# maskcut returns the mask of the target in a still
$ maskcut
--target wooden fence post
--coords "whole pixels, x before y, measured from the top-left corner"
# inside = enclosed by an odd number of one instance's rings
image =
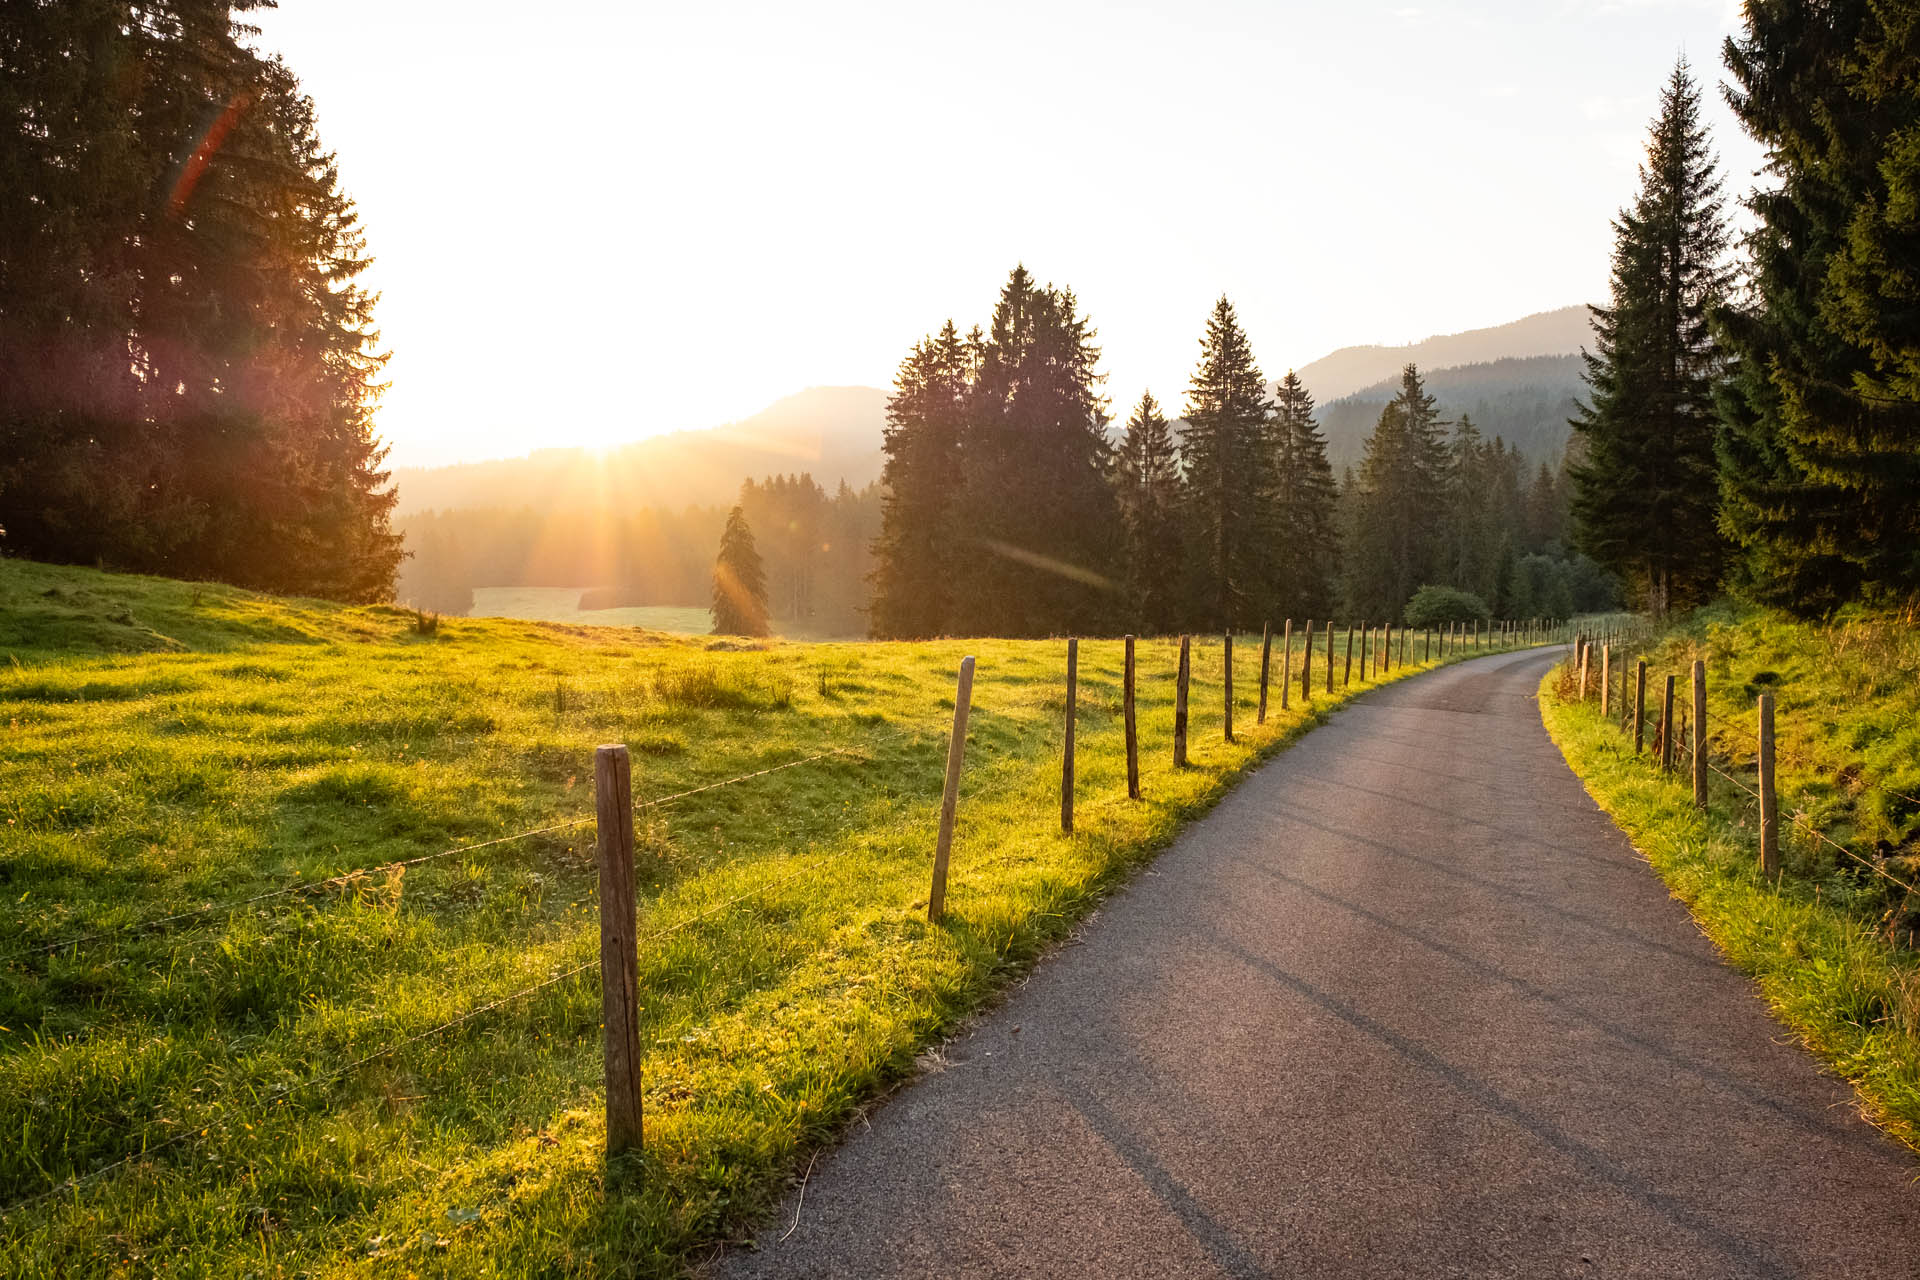
[[[1760,847],[1761,869],[1765,876],[1772,877],[1778,874],[1780,867],[1778,836],[1777,800],[1775,792],[1775,765],[1774,696],[1770,693],[1761,693],[1758,700],[1758,783],[1760,811]]]
[[[1174,734],[1174,763],[1176,767],[1184,767],[1187,763],[1188,692],[1190,669],[1190,636],[1183,635],[1180,639],[1176,692]]]
[[[1432,659],[1432,648],[1433,632],[1431,627],[1422,627],[1423,642],[1422,657],[1422,663],[1430,663]]]
[[[1692,730],[1692,768],[1695,805],[1704,812],[1708,807],[1706,744],[1707,724],[1706,693],[1706,674],[1704,660],[1695,659],[1692,668],[1693,725]]]
[[[1066,690],[1061,792],[1061,827],[1063,834],[1071,835],[1074,827],[1075,741],[1077,690],[1077,637],[1069,637],[1067,643]]]
[[[1589,680],[1589,646],[1583,642],[1578,647],[1579,661],[1578,665],[1579,675],[1579,700],[1583,703],[1587,700]]]
[[[1392,664],[1393,630],[1393,624],[1389,621],[1385,626],[1383,638],[1382,653],[1382,664],[1381,669],[1383,674],[1391,674]]]
[[[1401,628],[1401,640],[1399,658],[1400,665],[1403,667],[1407,665],[1409,649],[1409,629],[1403,624]]]
[[[1634,741],[1634,751],[1636,756],[1642,753],[1644,745],[1645,705],[1647,666],[1645,659],[1638,660],[1635,693],[1632,706]]]
[[[948,869],[957,804],[958,790],[963,765],[975,659],[970,655],[963,658],[959,668],[953,720],[928,908],[929,921],[936,922],[943,918]]]
[[[595,751],[596,850],[600,923],[600,951],[603,992],[603,1036],[606,1097],[606,1154],[611,1157],[642,1147],[641,1053],[638,1028],[636,899],[633,869],[634,844],[629,755],[626,745],[600,745]]]
[[[1136,800],[1140,798],[1136,712],[1136,648],[1134,635],[1126,635],[1123,683],[1123,705],[1128,795],[1130,799]]]
[[[1325,681],[1326,691],[1330,696],[1334,691],[1334,663],[1333,656],[1334,646],[1332,625],[1330,619],[1326,629],[1326,677]]]
[[[1292,637],[1292,629],[1291,618],[1284,621],[1283,638],[1283,651],[1282,678],[1280,682],[1280,707],[1283,711],[1288,709],[1289,703]]]
[[[1313,619],[1308,619],[1305,626],[1303,650],[1302,691],[1303,703],[1310,703],[1312,691],[1312,668],[1314,632],[1313,634]]]
[[[1340,688],[1344,689],[1350,686],[1353,666],[1355,627],[1351,622],[1346,631],[1345,659]]]
[[[1607,642],[1602,644],[1601,683],[1601,713],[1604,719],[1610,715],[1611,707],[1611,643]]]
[[[1271,630],[1270,623],[1263,623],[1258,706],[1256,724],[1263,725],[1266,719],[1268,698],[1271,643]]]
[[[1230,630],[1224,633],[1224,644],[1223,649],[1224,669],[1223,731],[1224,741],[1232,743],[1234,739],[1233,712],[1233,634]]]
[[[1670,674],[1665,677],[1663,710],[1660,730],[1661,752],[1661,771],[1669,776],[1673,771],[1675,751],[1673,734],[1676,677]]]

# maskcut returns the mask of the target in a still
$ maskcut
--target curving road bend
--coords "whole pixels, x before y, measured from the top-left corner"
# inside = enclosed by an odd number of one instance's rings
[[[905,1089],[814,1168],[797,1211],[793,1197],[756,1244],[718,1260],[713,1275],[747,1277],[1866,1277],[1920,1276],[1920,1165],[1857,1116],[1848,1085],[1823,1073],[1768,1016],[1751,983],[1728,967],[1567,768],[1539,722],[1534,691],[1555,654],[1537,651],[1478,659],[1370,693],[1254,774],[1098,914],[1082,937],[947,1052],[948,1066]]]

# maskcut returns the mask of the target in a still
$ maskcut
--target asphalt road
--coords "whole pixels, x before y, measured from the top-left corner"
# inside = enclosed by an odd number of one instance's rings
[[[797,1211],[792,1197],[753,1250],[735,1249],[713,1268],[724,1277],[1378,1277],[1391,1276],[1906,1277],[1920,1275],[1920,1166],[1856,1115],[1850,1090],[1789,1042],[1746,979],[1727,967],[1566,767],[1539,723],[1534,690],[1552,656],[1536,652],[1479,659],[1369,694],[1248,779],[947,1054],[948,1066],[904,1089],[814,1167]]]

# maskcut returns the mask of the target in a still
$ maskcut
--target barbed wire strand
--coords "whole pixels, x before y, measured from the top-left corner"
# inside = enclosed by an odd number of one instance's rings
[[[328,1073],[289,1085],[263,1096],[247,1110],[258,1112],[298,1092],[330,1085],[373,1062],[389,1056],[409,1046],[465,1024],[510,1003],[570,979],[600,964],[596,958],[528,987],[500,997],[435,1026],[397,1040]],[[238,1110],[170,1137],[87,1173],[75,1175],[55,1187],[11,1203],[0,1210],[0,1219],[91,1182],[139,1160],[197,1138],[206,1138],[216,1130],[224,1131],[239,1115]]]
[[[407,1047],[459,1027],[508,1004],[565,981],[599,965],[597,958],[570,968],[543,981],[502,996],[441,1023],[381,1047],[323,1075],[280,1088],[259,1099],[249,1110],[258,1112],[298,1092],[325,1087]],[[237,1116],[232,1114],[189,1129],[99,1168],[73,1177],[54,1187],[0,1208],[1,1218],[92,1181],[153,1154],[227,1128]],[[810,861],[795,870],[639,938],[635,945],[658,941],[736,905],[790,883],[843,855],[829,854]]]
[[[444,849],[437,852],[358,869],[315,881],[306,881],[239,899],[213,903],[191,910],[52,942],[6,952],[7,958],[49,953],[97,940],[153,930],[178,921],[200,918],[223,911],[236,911],[265,901],[342,885],[370,876],[402,869],[456,855],[572,828],[594,821],[585,817],[488,840]]]

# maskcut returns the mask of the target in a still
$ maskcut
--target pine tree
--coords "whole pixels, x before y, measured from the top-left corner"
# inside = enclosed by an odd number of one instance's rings
[[[1273,600],[1273,448],[1268,426],[1271,410],[1264,381],[1229,300],[1223,295],[1215,304],[1201,342],[1202,355],[1188,391],[1183,455],[1198,543],[1203,605],[1211,625],[1230,629],[1256,623]]]
[[[357,280],[369,262],[352,201],[340,191],[334,160],[319,143],[311,105],[286,67],[253,52],[230,4],[212,0],[24,6],[0,28],[0,211],[0,490],[6,494],[8,543],[15,552],[357,600],[387,599],[402,552],[388,521],[394,500],[371,419],[382,367],[369,294]]]
[[[1854,598],[1909,605],[1920,592],[1920,328],[1920,217],[1920,145],[1920,15],[1912,5],[1836,0],[1820,6],[1746,5],[1744,34],[1725,43],[1725,60],[1737,84],[1728,99],[1747,130],[1766,147],[1770,184],[1748,199],[1758,224],[1750,236],[1752,305],[1721,314],[1732,374],[1720,397],[1722,526],[1737,548],[1736,583],[1752,596],[1812,615]]]
[[[1641,604],[1657,613],[1700,600],[1718,582],[1724,551],[1717,523],[1713,395],[1723,361],[1709,324],[1710,313],[1723,299],[1730,279],[1722,260],[1728,243],[1716,164],[1701,117],[1698,91],[1682,59],[1663,90],[1636,201],[1616,219],[1610,306],[1594,308],[1595,350],[1585,355],[1590,401],[1572,421],[1588,455],[1571,473],[1578,544],[1591,557],[1629,582]]]
[[[953,566],[953,629],[971,634],[1022,635],[1098,631],[1111,625],[1121,610],[1122,533],[1111,475],[1112,451],[1094,331],[1071,290],[1038,285],[1022,265],[1012,271],[980,344],[960,446],[962,489],[944,527],[948,545],[965,549]]]
[[[902,363],[886,411],[881,532],[873,547],[875,562],[870,620],[872,635],[884,638],[919,638],[941,634],[952,627],[951,578],[955,570],[953,545],[948,539],[951,512],[962,487],[961,444],[980,344],[977,334],[963,341],[950,319],[937,336],[922,340]]]
[[[1327,454],[1326,440],[1315,421],[1313,398],[1291,369],[1277,386],[1271,427],[1275,450],[1273,504],[1278,533],[1274,545],[1277,612],[1287,616],[1324,619],[1332,610],[1340,565],[1337,517],[1337,490]]]
[[[740,506],[736,505],[729,512],[713,571],[713,591],[711,611],[714,621],[713,634],[759,637],[770,634],[765,573],[752,531]]]
[[[1182,539],[1184,490],[1178,450],[1168,423],[1151,393],[1146,392],[1128,421],[1116,461],[1115,476],[1121,518],[1125,526],[1128,603],[1139,627],[1150,633],[1170,632],[1182,623],[1184,608]]]
[[[1417,368],[1410,363],[1403,371],[1401,392],[1384,407],[1367,445],[1349,498],[1349,535],[1345,597],[1350,613],[1375,620],[1398,620],[1416,589],[1443,576],[1447,512],[1447,451],[1436,401],[1425,389]]]

